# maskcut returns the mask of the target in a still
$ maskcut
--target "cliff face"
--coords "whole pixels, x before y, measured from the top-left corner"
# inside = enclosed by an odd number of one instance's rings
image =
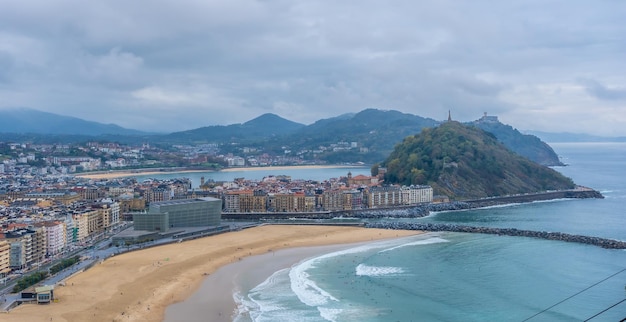
[[[433,187],[435,194],[442,194],[458,200],[462,199],[487,197],[552,190],[571,189],[575,186],[572,180],[549,168],[538,164],[515,153],[508,149],[492,134],[475,127],[461,124],[457,122],[447,122],[435,128],[423,129],[420,134],[405,138],[403,142],[397,146],[383,164],[388,169],[384,179],[388,183],[415,184],[428,184]]]

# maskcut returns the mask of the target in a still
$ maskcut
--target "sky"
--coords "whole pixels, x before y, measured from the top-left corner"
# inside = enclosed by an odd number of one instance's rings
[[[485,112],[518,129],[616,136],[626,136],[626,0],[471,0],[357,0],[350,1],[290,0],[133,0],[86,1],[82,0],[0,0],[0,109],[24,107],[147,131],[172,132],[207,126],[242,123],[268,112],[302,124],[370,108],[395,110],[444,121],[450,111],[454,120],[469,121],[480,118]]]

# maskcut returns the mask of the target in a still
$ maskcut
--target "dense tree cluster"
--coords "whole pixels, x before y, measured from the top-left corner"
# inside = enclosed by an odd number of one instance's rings
[[[420,134],[407,137],[394,150],[383,164],[388,169],[384,180],[389,183],[409,184],[427,184],[432,185],[436,193],[458,198],[466,198],[483,197],[561,189],[574,188],[574,182],[551,169],[533,162],[512,152],[499,142],[494,135],[479,129],[456,122],[447,122],[435,128],[423,129]]]
[[[75,264],[80,262],[80,258],[79,256],[75,256],[70,258],[62,260],[61,262],[51,267],[49,270],[51,274],[55,274],[61,271],[66,268],[70,267]]]
[[[34,285],[43,280],[48,276],[48,272],[39,271],[26,276],[17,281],[16,285],[13,287],[12,291],[13,293],[17,293],[33,285]]]

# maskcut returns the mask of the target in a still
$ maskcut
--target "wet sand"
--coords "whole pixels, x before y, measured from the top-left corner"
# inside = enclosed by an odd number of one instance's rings
[[[334,245],[284,249],[269,253],[245,258],[241,261],[224,266],[206,278],[197,292],[184,301],[170,306],[166,309],[165,322],[175,322],[179,321],[194,322],[203,322],[208,320],[216,322],[223,322],[232,321],[237,309],[233,294],[238,291],[246,291],[255,287],[264,281],[277,271],[291,267],[309,258],[357,246],[364,243]]]

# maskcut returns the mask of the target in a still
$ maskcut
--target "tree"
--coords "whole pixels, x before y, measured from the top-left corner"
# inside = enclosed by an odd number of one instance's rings
[[[379,164],[378,163],[374,164],[371,168],[371,176],[378,176],[379,172]]]

